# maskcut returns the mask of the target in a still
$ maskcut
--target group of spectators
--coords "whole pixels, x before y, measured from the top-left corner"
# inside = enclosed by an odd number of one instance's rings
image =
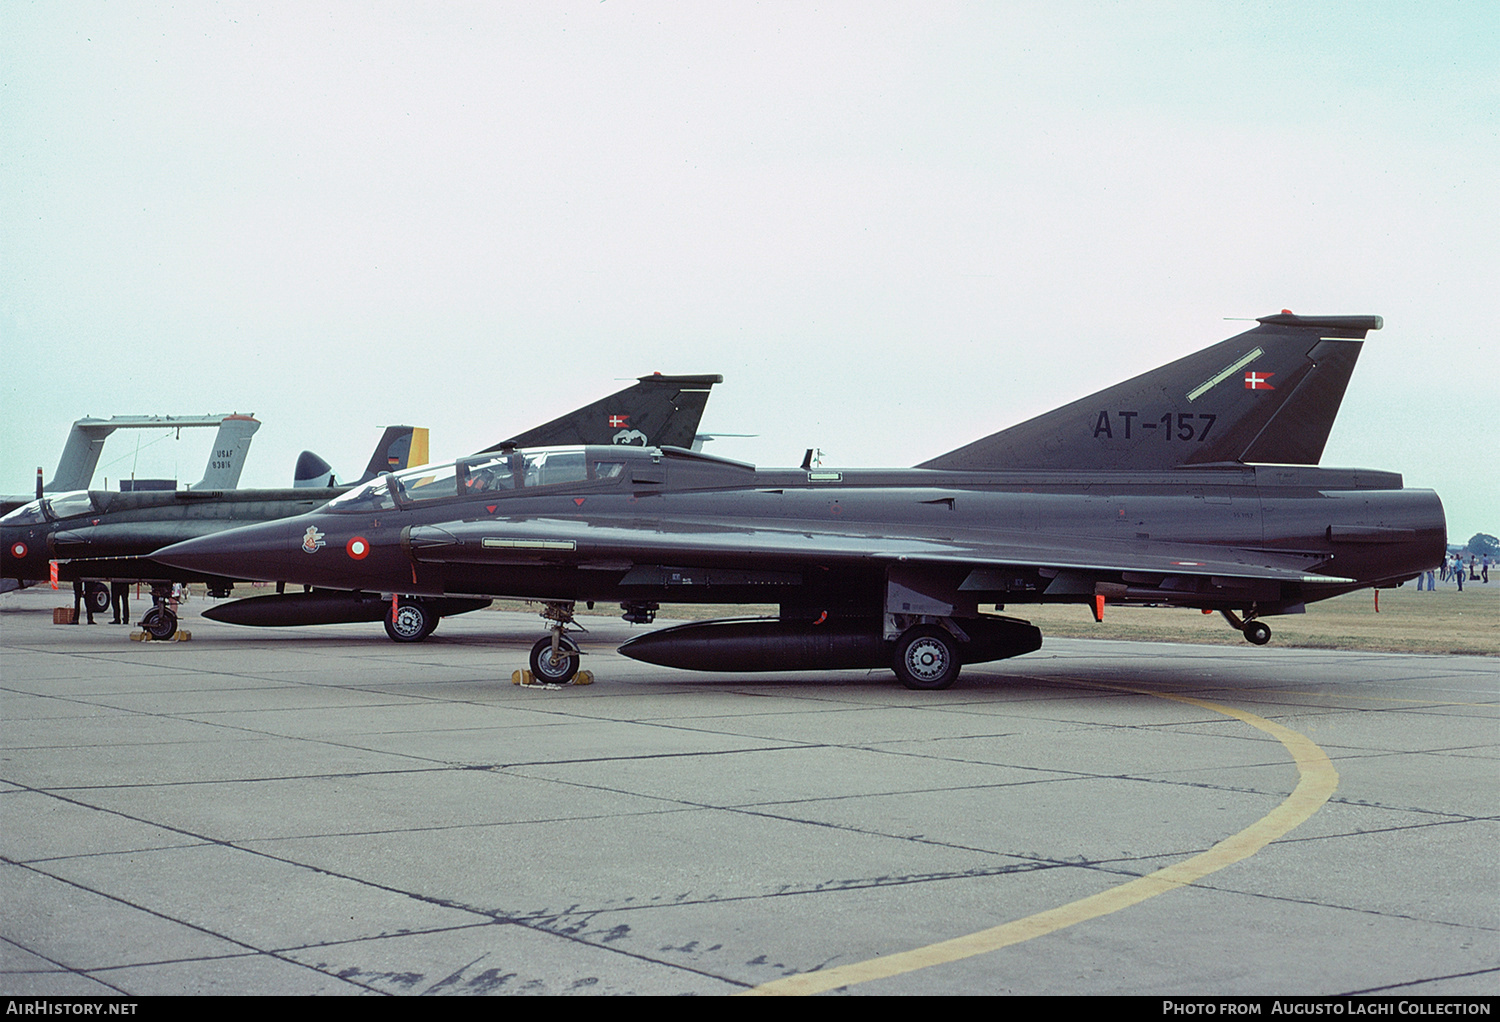
[[[1470,554],[1466,563],[1461,553],[1454,553],[1446,556],[1440,568],[1429,570],[1417,577],[1417,588],[1420,592],[1424,587],[1429,591],[1434,590],[1438,581],[1456,583],[1458,590],[1462,591],[1465,579],[1487,584],[1491,560],[1491,556]]]

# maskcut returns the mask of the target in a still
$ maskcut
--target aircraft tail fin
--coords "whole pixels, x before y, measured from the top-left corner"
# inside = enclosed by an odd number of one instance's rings
[[[309,450],[303,450],[295,464],[293,488],[325,488],[337,485],[336,478],[331,465],[324,458]]]
[[[363,474],[357,482],[362,483],[375,478],[379,473],[401,471],[410,466],[426,464],[428,460],[428,429],[424,427],[390,426],[385,429]],[[328,462],[312,451],[304,450],[299,457],[294,470],[294,488],[324,488],[342,485]]]
[[[237,487],[251,443],[252,437],[262,424],[251,416],[241,415],[231,415],[224,418],[219,426],[203,477],[200,481],[189,486],[190,490],[233,489]]]
[[[722,382],[722,375],[654,375],[639,377],[637,384],[489,447],[484,451],[493,451],[508,446],[522,447],[582,444],[622,444],[643,446],[691,448],[713,384]]]
[[[358,481],[362,483],[371,480],[381,473],[400,471],[412,466],[427,464],[429,460],[428,448],[429,432],[426,427],[388,426],[378,444],[364,472]]]
[[[1316,464],[1320,458],[1367,332],[1383,325],[1379,316],[1312,317],[1285,313],[1259,318],[1257,327],[1151,371],[924,462],[918,468],[961,470],[1035,469],[1157,470],[1197,464],[1236,462]]]
[[[106,438],[114,431],[112,427],[100,425],[96,427],[94,420],[81,420],[75,422],[68,436],[52,479],[43,484],[47,492],[83,490],[89,487],[100,457]]]

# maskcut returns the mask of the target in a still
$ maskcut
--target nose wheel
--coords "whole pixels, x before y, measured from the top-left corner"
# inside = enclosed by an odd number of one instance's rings
[[[530,668],[534,679],[540,683],[563,685],[572,680],[578,671],[580,652],[578,645],[567,636],[558,635],[541,638],[532,648],[530,656]]]
[[[153,606],[140,617],[139,622],[144,632],[153,639],[162,640],[173,639],[178,629],[178,618],[174,608],[173,587],[166,583],[152,583]]]
[[[565,634],[565,628],[571,627],[582,629],[574,620],[574,603],[559,601],[544,604],[541,615],[549,624],[550,635],[539,640],[532,648],[529,660],[533,680],[543,684],[566,685],[578,675],[581,652],[578,645]]]
[[[146,611],[140,618],[140,624],[143,630],[154,639],[161,640],[171,639],[177,631],[178,621],[176,614],[165,604],[158,604]]]

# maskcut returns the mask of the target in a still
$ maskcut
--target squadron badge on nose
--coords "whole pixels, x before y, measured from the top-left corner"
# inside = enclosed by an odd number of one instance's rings
[[[316,529],[314,526],[308,526],[302,542],[302,549],[309,554],[316,553],[318,549],[325,545],[325,541],[324,534]]]

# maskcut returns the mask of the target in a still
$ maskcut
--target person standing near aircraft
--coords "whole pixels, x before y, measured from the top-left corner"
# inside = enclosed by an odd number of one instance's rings
[[[85,582],[81,579],[75,579],[73,583],[74,604],[72,624],[76,625],[80,623],[80,609],[87,614],[87,620],[90,625],[94,624],[93,607],[87,596]]]
[[[129,583],[125,581],[112,581],[111,586],[111,602],[114,615],[112,623],[117,624],[130,624],[129,605]]]

